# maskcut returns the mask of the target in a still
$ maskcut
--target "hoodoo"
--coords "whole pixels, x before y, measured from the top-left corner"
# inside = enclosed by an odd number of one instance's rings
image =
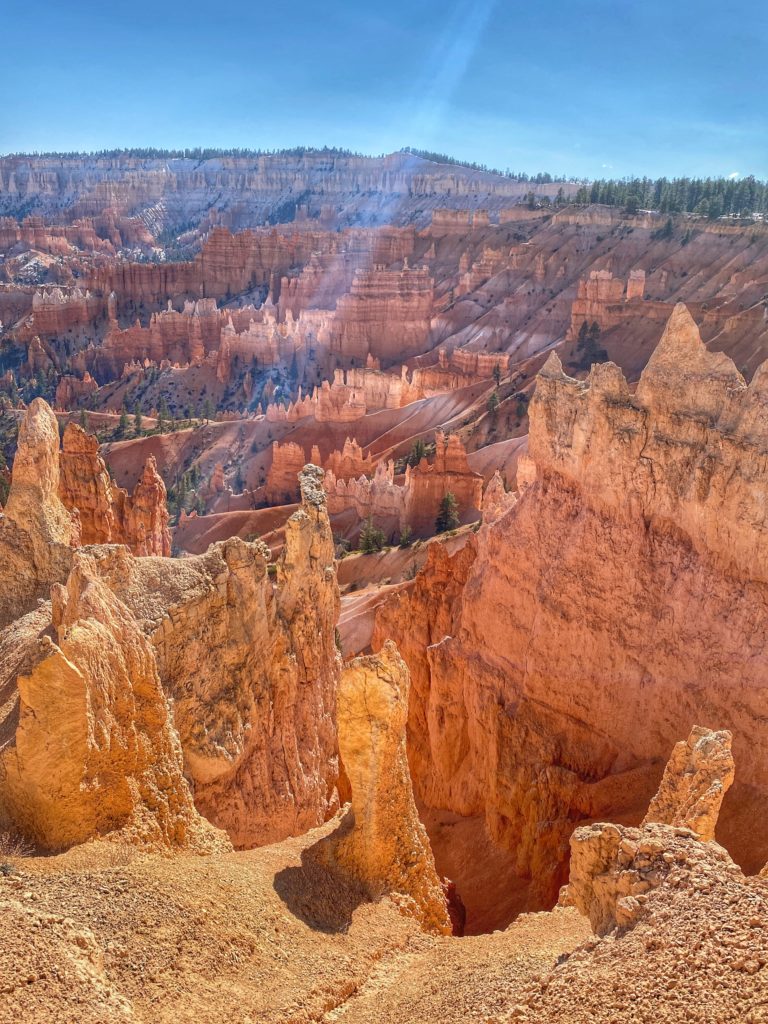
[[[71,563],[71,547],[79,542],[79,527],[77,517],[70,514],[60,500],[59,437],[57,419],[43,399],[35,399],[26,411],[21,421],[8,498],[0,524],[0,627],[33,608],[38,598],[47,597],[52,584],[66,579]]]
[[[352,806],[338,831],[327,839],[317,855],[331,866],[363,882],[373,897],[389,891],[428,931],[451,933],[444,895],[423,825],[419,822],[412,791],[405,749],[405,737],[409,684],[408,671],[395,646],[389,641],[378,655],[353,659],[344,669],[339,686],[338,703],[339,748],[352,790]]]
[[[127,609],[98,577],[98,569],[89,556],[78,553],[66,586],[54,585],[52,623],[57,641],[41,630],[41,617],[33,613],[0,635],[4,666],[16,671],[17,705],[3,724],[13,730],[13,738],[0,747],[0,819],[46,850],[59,850],[106,835],[135,843],[209,850],[230,848],[228,840],[198,815],[182,771],[181,752],[150,644]]]

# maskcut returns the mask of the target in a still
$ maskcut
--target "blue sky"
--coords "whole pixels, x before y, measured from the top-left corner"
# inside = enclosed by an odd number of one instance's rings
[[[203,4],[194,0],[106,0],[98,3],[0,0],[0,151],[109,148],[123,146],[236,146],[258,148],[329,144],[377,154],[410,145],[514,170],[563,172],[583,176],[768,173],[768,5],[762,0],[665,0],[571,0],[546,4],[513,0],[390,0],[386,3],[231,0]]]

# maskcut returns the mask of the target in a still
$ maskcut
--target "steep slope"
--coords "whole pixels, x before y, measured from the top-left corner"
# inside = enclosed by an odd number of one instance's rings
[[[568,838],[576,822],[598,818],[639,823],[674,741],[696,721],[730,729],[740,776],[725,799],[718,836],[747,871],[756,871],[767,857],[768,841],[758,809],[768,786],[759,737],[768,703],[763,645],[766,600],[764,369],[747,386],[727,356],[707,352],[687,311],[678,306],[633,396],[619,369],[611,364],[596,366],[585,383],[570,379],[552,355],[540,375],[531,408],[530,457],[522,475],[523,491],[511,510],[480,530],[472,546],[444,564],[430,560],[410,591],[403,591],[379,612],[373,647],[390,637],[398,643],[414,680],[408,745],[418,797],[428,806],[482,818],[494,842],[509,852],[519,876],[531,884],[523,906],[551,905],[567,870]]]

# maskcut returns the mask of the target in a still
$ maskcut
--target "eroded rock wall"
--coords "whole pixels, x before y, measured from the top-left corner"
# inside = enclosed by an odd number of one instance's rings
[[[181,749],[158,675],[152,646],[126,607],[100,579],[94,559],[78,551],[66,586],[53,585],[52,630],[47,616],[33,613],[0,634],[0,651],[5,652],[3,688],[16,686],[15,706],[3,717],[0,746],[0,818],[45,850],[59,850],[106,835],[145,845],[209,850],[229,848],[228,840],[199,816],[183,774]]]
[[[450,934],[450,924],[444,895],[424,827],[419,820],[413,795],[406,753],[406,727],[409,686],[408,670],[393,643],[386,643],[379,655],[355,658],[344,667],[339,687],[338,699],[339,751],[352,789],[352,806],[339,829],[325,840],[318,851],[319,858],[333,868],[364,883],[374,898],[385,892],[393,893],[405,912],[413,914],[428,931]]]
[[[98,442],[95,436],[87,434],[78,424],[70,423],[65,427],[60,462],[59,495],[63,504],[79,517],[81,544],[125,543],[135,555],[170,555],[171,543],[165,484],[159,474],[154,456],[148,457],[141,476],[131,495],[112,481],[98,450]]]
[[[725,802],[719,836],[745,868],[756,870],[768,854],[768,837],[756,809],[768,790],[768,771],[761,755],[761,724],[768,709],[766,658],[761,638],[766,627],[766,463],[765,369],[747,387],[728,357],[707,352],[685,307],[678,307],[633,396],[618,368],[608,363],[595,367],[586,383],[565,377],[554,355],[542,370],[530,411],[531,480],[511,509],[484,528],[460,554],[427,565],[411,589],[400,594],[378,614],[373,646],[391,636],[398,644],[414,679],[409,726],[409,751],[417,794],[428,806],[484,817],[494,842],[510,851],[521,877],[535,880],[531,901],[552,902],[565,875],[570,832],[580,819],[641,820],[673,743],[695,722],[730,729],[740,774]]]
[[[31,403],[21,422],[9,493],[4,513],[0,519],[0,628],[33,608],[38,598],[47,598],[52,584],[66,579],[71,565],[72,547],[79,543],[79,520],[64,507],[59,496],[60,480],[58,423],[50,407],[39,397]]]
[[[278,564],[269,569],[270,555],[265,545],[233,539],[213,545],[205,554],[184,559],[132,558],[124,548],[99,548],[100,573],[141,624],[155,649],[160,679],[174,703],[174,716],[197,808],[216,825],[226,830],[237,847],[260,845],[300,833],[324,821],[337,808],[336,691],[341,662],[333,639],[339,600],[333,546],[320,469],[308,465],[301,476],[302,505],[286,524],[284,548]]]

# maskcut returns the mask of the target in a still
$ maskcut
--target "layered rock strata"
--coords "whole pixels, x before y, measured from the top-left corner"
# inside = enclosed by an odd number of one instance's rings
[[[79,516],[81,544],[125,543],[135,555],[170,555],[171,542],[166,488],[158,472],[154,456],[149,456],[132,495],[113,482],[98,451],[98,440],[76,424],[70,422],[65,429],[60,457],[59,495],[63,504]]]
[[[482,503],[482,477],[469,467],[465,448],[457,434],[446,435],[437,431],[435,457],[431,463],[424,456],[415,467],[407,466],[401,482],[396,480],[394,462],[379,462],[372,477],[362,476],[345,480],[340,478],[329,468],[325,483],[331,513],[342,513],[352,508],[361,520],[369,518],[386,532],[401,531],[407,526],[418,536],[432,535],[443,498],[449,493],[454,495],[459,515],[463,521],[475,518]]]
[[[238,846],[251,846],[298,834],[324,821],[338,807],[335,701],[340,662],[334,631],[339,608],[333,545],[320,469],[308,465],[301,473],[302,504],[285,526],[284,548],[275,566],[265,545],[231,539],[194,558],[135,557],[125,545],[95,544],[76,552],[64,544],[76,522],[60,502],[58,431],[54,415],[44,403],[33,403],[23,422],[9,505],[10,514],[0,518],[0,542],[9,555],[3,563],[5,669],[0,684],[0,745],[4,756],[2,804],[6,818],[41,845],[58,848],[117,831],[158,845],[195,846],[208,843],[198,811],[227,831]],[[150,510],[159,507],[153,464],[135,490],[129,519],[120,503],[109,506],[110,480],[87,435],[70,430],[70,456],[85,463],[94,501],[83,504],[90,539],[100,540],[122,522],[137,524],[132,536],[152,536]],[[51,788],[45,781],[59,761],[62,778]],[[34,609],[53,587],[53,614],[46,603]],[[181,755],[197,811],[182,776]],[[78,466],[68,465],[69,478],[80,479]],[[56,585],[69,577],[66,592]]]
[[[418,797],[428,806],[483,818],[495,843],[508,850],[522,879],[531,879],[529,906],[553,901],[566,872],[569,833],[580,819],[641,820],[671,747],[693,720],[728,727],[740,769],[721,822],[720,837],[746,869],[757,870],[768,854],[768,836],[756,809],[768,790],[768,772],[761,751],[760,731],[768,706],[762,637],[766,623],[768,551],[766,509],[766,367],[760,369],[748,387],[728,357],[707,351],[687,310],[678,306],[633,396],[616,365],[599,364],[584,383],[567,378],[554,354],[540,373],[531,407],[527,485],[511,509],[479,532],[456,557],[430,561],[414,583],[380,609],[372,644],[394,637],[411,671],[413,686],[409,722],[409,754]]]

